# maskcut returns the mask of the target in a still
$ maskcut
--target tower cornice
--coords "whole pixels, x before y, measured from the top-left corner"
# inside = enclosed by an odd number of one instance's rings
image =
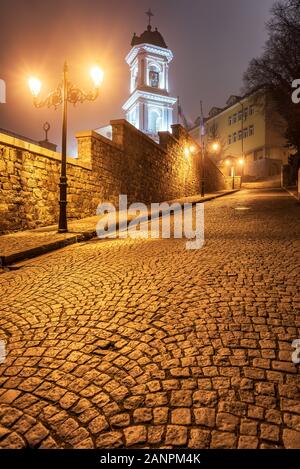
[[[166,58],[168,63],[172,61],[173,57],[171,50],[163,48],[158,46],[148,44],[144,43],[146,44],[140,44],[132,47],[130,51],[127,55],[125,59],[128,65],[131,65],[139,53],[154,54]]]
[[[124,111],[127,111],[136,101],[140,100],[144,100],[147,102],[151,101],[154,102],[165,104],[172,106],[177,102],[177,98],[172,97],[163,95],[161,94],[152,93],[147,91],[135,90],[128,100],[124,103],[123,107],[122,107]]]

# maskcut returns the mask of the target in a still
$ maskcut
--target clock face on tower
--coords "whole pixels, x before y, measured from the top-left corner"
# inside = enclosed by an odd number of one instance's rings
[[[158,88],[159,84],[159,72],[151,70],[149,72],[149,82],[151,87],[153,87]]]

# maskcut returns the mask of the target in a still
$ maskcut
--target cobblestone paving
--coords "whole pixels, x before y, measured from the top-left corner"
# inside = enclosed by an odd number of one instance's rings
[[[103,216],[92,216],[81,219],[69,221],[68,224],[69,233],[57,233],[57,224],[31,230],[26,230],[8,234],[0,235],[0,256],[9,256],[14,254],[54,243],[63,240],[67,240],[74,237],[76,235],[80,235],[84,233],[92,233],[96,230],[97,223]],[[170,201],[170,203],[177,202],[182,204],[196,202],[202,199],[198,194],[197,196],[186,197]],[[208,194],[206,194],[205,198],[210,198],[222,195],[227,192],[231,192],[223,190]],[[118,212],[119,219],[121,222],[124,216]]]
[[[206,246],[199,251],[186,251],[185,240],[135,240],[93,241],[73,246],[24,263],[20,269],[0,275],[1,293],[0,332],[7,342],[8,352],[6,362],[0,366],[0,448],[182,447],[197,448],[300,448],[299,366],[291,362],[292,340],[300,338],[299,247],[300,231],[299,204],[284,192],[271,191],[244,191],[206,204]]]

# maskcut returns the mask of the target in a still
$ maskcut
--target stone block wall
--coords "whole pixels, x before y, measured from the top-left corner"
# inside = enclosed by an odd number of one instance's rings
[[[127,194],[129,202],[137,201],[148,203],[174,199],[199,193],[201,178],[201,157],[196,143],[180,125],[173,125],[172,134],[163,131],[159,135],[159,143],[155,142],[124,120],[112,120],[112,141],[92,131],[81,132],[76,135],[78,143],[78,159],[68,158],[67,170],[68,178],[68,217],[72,219],[95,215],[97,206],[102,201],[110,201],[117,204],[119,193]],[[0,233],[48,225],[57,222],[58,216],[60,154],[0,132]],[[205,161],[206,191],[210,192],[226,188],[225,178],[219,170],[209,159]],[[194,146],[195,152],[186,153],[186,149]]]
[[[31,143],[0,133],[0,233],[48,225],[57,221],[58,217],[59,184],[60,166],[61,159],[60,154]],[[97,187],[95,183],[91,168],[87,165],[81,164],[74,158],[68,158],[69,194],[69,217],[78,218],[91,214],[98,200]]]
[[[112,129],[112,142],[92,131],[81,132],[76,135],[78,143],[78,162],[91,163],[93,168],[98,174],[98,180],[105,191],[106,197],[113,200],[121,193],[127,194],[129,202],[138,201],[149,203],[198,194],[200,190],[201,174],[201,157],[197,143],[192,139],[187,131],[181,125],[172,125],[172,134],[165,132],[159,132],[159,143],[155,142],[126,121],[122,120],[114,120],[110,122]],[[211,160],[205,159],[206,192],[225,189],[226,183],[224,176]],[[186,155],[186,150],[194,147],[194,151]]]

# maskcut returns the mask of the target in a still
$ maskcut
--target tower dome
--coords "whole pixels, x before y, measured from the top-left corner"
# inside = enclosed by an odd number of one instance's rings
[[[148,25],[146,30],[139,36],[138,36],[134,33],[131,43],[131,46],[133,46],[141,44],[150,44],[167,49],[167,46],[165,42],[163,37],[156,27],[154,31],[153,32],[151,25]]]

